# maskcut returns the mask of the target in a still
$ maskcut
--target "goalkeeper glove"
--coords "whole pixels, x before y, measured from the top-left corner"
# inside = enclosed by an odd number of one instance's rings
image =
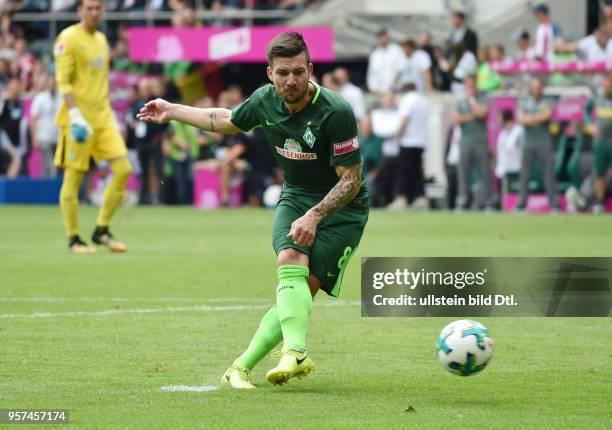
[[[82,143],[86,141],[93,131],[90,126],[87,122],[78,108],[74,106],[74,108],[69,109],[69,119],[71,134],[74,140],[78,143]]]

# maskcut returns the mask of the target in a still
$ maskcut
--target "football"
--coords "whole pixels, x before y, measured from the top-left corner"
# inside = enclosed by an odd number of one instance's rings
[[[493,342],[489,332],[483,325],[475,321],[469,320],[458,320],[449,324],[443,328],[438,338],[437,347],[437,355],[438,359],[445,369],[452,373],[462,376],[470,376],[478,373],[486,367],[492,356],[493,348]]]

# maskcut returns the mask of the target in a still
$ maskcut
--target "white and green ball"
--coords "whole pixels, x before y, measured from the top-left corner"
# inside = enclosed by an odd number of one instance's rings
[[[492,356],[493,348],[493,341],[488,330],[481,324],[472,320],[458,320],[449,324],[443,328],[438,338],[437,349],[437,355],[438,359],[445,369],[452,373],[462,376],[471,376],[483,370],[487,365]]]

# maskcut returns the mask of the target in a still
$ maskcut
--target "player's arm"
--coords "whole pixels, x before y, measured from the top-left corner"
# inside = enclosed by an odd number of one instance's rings
[[[327,216],[340,210],[353,200],[360,190],[361,182],[362,165],[360,163],[350,166],[336,166],[335,169],[339,177],[339,181],[337,183],[322,200],[321,202],[309,210],[313,214],[321,220]]]
[[[77,142],[82,142],[86,140],[88,135],[92,134],[92,129],[81,113],[78,106],[74,95],[72,83],[76,72],[75,59],[71,50],[69,40],[58,39],[55,44],[54,49],[54,55],[56,66],[56,79],[58,90],[62,96],[68,109],[71,133]]]
[[[292,238],[296,244],[310,246],[314,242],[317,227],[324,218],[340,210],[353,200],[360,190],[362,166],[359,163],[351,166],[336,166],[335,170],[339,176],[338,182],[318,204],[310,209],[301,217],[292,223],[290,232],[287,236]]]
[[[161,124],[173,120],[192,125],[207,131],[231,135],[243,131],[231,121],[232,111],[228,109],[220,108],[199,108],[178,104],[170,103],[162,99],[157,99],[147,103],[140,111],[136,118],[143,121]]]

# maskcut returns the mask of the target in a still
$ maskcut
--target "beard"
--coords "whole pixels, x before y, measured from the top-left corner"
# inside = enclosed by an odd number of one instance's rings
[[[308,91],[308,81],[307,79],[302,87],[296,87],[289,90],[281,90],[279,91],[284,102],[288,104],[294,104],[300,102],[306,95]]]

